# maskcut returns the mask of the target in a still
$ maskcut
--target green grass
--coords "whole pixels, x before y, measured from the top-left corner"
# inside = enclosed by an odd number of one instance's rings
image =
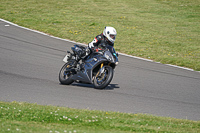
[[[116,28],[118,33],[115,44],[115,48],[119,52],[150,59],[163,63],[187,67],[200,71],[200,0],[114,0],[36,0],[0,0],[0,18],[13,22],[19,25],[47,33],[59,37],[72,40],[86,44],[93,40],[96,35],[101,33],[105,26],[112,26]],[[112,112],[81,110],[66,108],[62,107],[44,106],[34,104],[11,102],[13,103],[0,102],[0,132],[51,132],[95,132],[99,133],[142,132],[188,132],[195,133],[200,132],[200,122],[170,118],[159,117],[141,114],[131,114]]]
[[[52,132],[56,133],[60,132],[61,133],[67,132],[68,133],[82,133],[86,132],[87,133],[93,132],[98,133],[116,133],[145,132],[149,132],[154,133],[158,132],[173,133],[171,132],[182,133],[187,132],[196,133],[200,132],[200,121],[181,120],[179,119],[151,116],[152,115],[136,114],[132,114],[113,112],[95,111],[80,109],[74,109],[63,107],[45,106],[34,104],[18,102],[0,102],[0,132],[17,132],[28,133],[26,132],[48,133]]]
[[[37,30],[59,37],[72,40],[86,44],[92,41],[95,36],[101,33],[105,26],[112,26],[116,28],[118,33],[115,45],[117,51],[123,53],[150,59],[161,63],[170,64],[191,68],[200,71],[200,0],[120,0],[58,0],[10,0],[0,0],[0,17],[9,21],[13,22],[22,26]]]

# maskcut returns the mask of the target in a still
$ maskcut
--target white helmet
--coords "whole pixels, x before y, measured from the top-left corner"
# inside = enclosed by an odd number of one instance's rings
[[[111,27],[105,27],[104,32],[103,30],[103,34],[106,38],[107,37],[108,40],[112,43],[114,43],[117,33],[115,28]]]

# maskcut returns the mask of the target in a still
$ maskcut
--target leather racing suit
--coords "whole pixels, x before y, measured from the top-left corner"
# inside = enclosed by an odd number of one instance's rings
[[[96,36],[93,41],[88,44],[88,47],[90,50],[92,52],[96,50],[97,50],[98,47],[105,47],[107,45],[114,46],[114,43],[112,43],[102,34],[104,33],[101,34]]]

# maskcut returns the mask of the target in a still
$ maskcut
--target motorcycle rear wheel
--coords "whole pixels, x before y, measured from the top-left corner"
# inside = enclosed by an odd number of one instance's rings
[[[73,75],[71,71],[69,71],[65,70],[69,67],[70,67],[70,63],[69,62],[65,64],[64,64],[59,73],[59,80],[61,84],[68,85],[72,84],[74,82],[71,78]]]
[[[114,72],[112,67],[108,66],[104,66],[105,68],[104,72],[102,72],[104,73],[100,75],[102,76],[96,76],[98,75],[95,76],[93,84],[94,84],[94,88],[99,89],[103,89],[108,86],[108,85],[111,81],[113,77]]]

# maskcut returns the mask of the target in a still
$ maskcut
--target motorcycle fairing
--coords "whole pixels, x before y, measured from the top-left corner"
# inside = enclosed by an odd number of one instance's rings
[[[101,56],[102,55],[95,54],[90,55],[84,62],[84,65],[82,69],[83,70],[78,71],[77,74],[73,75],[72,78],[73,80],[77,80],[88,83],[93,83],[92,76],[93,78],[92,73],[93,75],[93,70],[102,63],[107,61],[107,59],[106,58]]]

